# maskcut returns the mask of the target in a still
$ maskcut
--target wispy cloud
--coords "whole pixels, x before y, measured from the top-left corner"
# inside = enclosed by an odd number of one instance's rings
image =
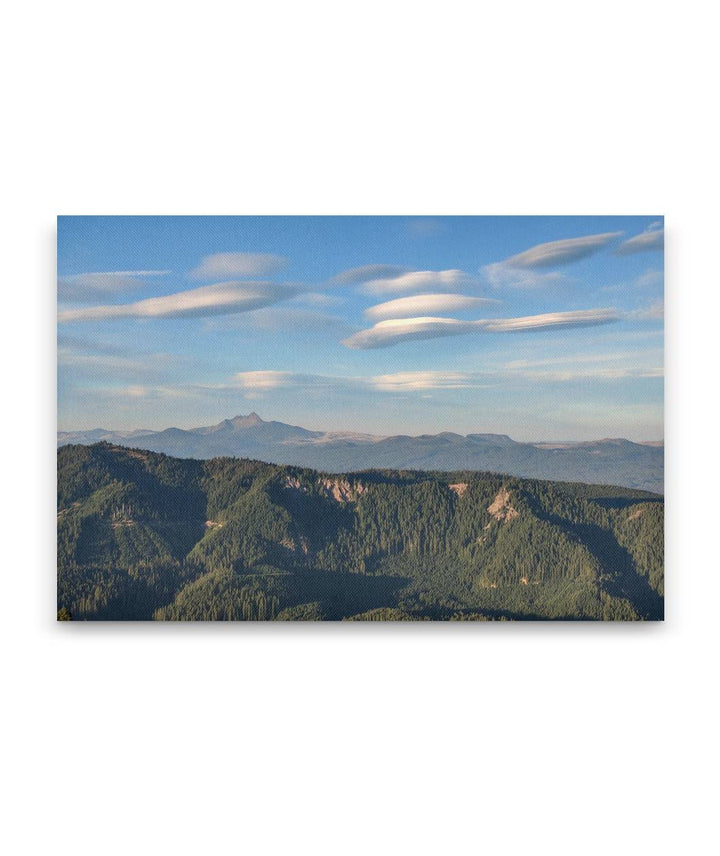
[[[480,380],[485,381],[487,378],[476,373],[435,371],[408,371],[375,376],[368,379],[368,384],[377,390],[391,392],[452,389],[465,389],[477,386]]]
[[[341,272],[332,278],[331,282],[343,285],[351,285],[379,279],[390,279],[398,277],[407,272],[408,268],[396,265],[378,264],[372,264],[349,269]]]
[[[510,379],[515,378],[525,380],[547,382],[562,382],[580,380],[606,380],[640,378],[655,378],[663,376],[663,348],[655,348],[650,350],[615,351],[589,354],[585,353],[568,354],[558,357],[511,361],[500,366],[499,371]]]
[[[578,310],[563,312],[550,313],[521,317],[489,320],[481,322],[486,332],[513,332],[534,331],[548,329],[562,329],[592,326],[619,321],[623,316],[613,308],[600,308],[588,310]]]
[[[231,318],[208,322],[209,324],[230,326],[237,328],[242,320],[243,326],[251,325],[255,329],[279,332],[280,331],[299,333],[303,331],[315,334],[319,331],[324,331],[326,335],[332,330],[334,335],[346,335],[357,328],[350,324],[341,316],[322,311],[284,305],[279,307],[273,306],[254,311],[248,318]]]
[[[603,363],[612,366],[617,363],[625,363],[636,366],[649,359],[655,362],[662,361],[663,353],[662,348],[653,348],[649,350],[614,351],[597,353],[572,353],[551,357],[513,360],[502,364],[502,368],[508,371],[522,371],[553,366],[576,367],[581,364],[596,364]]]
[[[353,393],[368,392],[375,390],[390,392],[437,389],[450,389],[467,388],[477,385],[480,375],[459,372],[433,371],[410,371],[364,377],[354,376],[331,376],[312,374],[303,374],[284,371],[267,370],[239,372],[235,377],[235,381],[244,389],[254,392],[265,392],[280,389],[315,389],[320,388],[352,391]]]
[[[643,320],[660,320],[664,318],[664,300],[659,299],[646,306],[641,307],[627,314],[629,317]]]
[[[449,318],[425,317],[386,320],[377,323],[372,328],[361,331],[344,340],[343,344],[352,349],[369,349],[387,347],[406,341],[421,340],[472,333],[529,332],[543,330],[593,326],[617,321],[622,317],[614,308],[590,309],[502,319],[483,319],[472,321],[465,321]]]
[[[140,278],[162,276],[169,274],[171,270],[137,270],[135,271],[120,271],[90,272],[60,277],[58,281],[58,300],[65,302],[90,302],[101,299],[110,298],[119,294],[144,288],[147,284]]]
[[[287,261],[284,257],[272,254],[237,252],[227,252],[210,255],[203,258],[199,265],[187,275],[192,279],[198,280],[231,277],[264,276],[276,273],[287,266]]]
[[[154,376],[163,374],[177,361],[172,355],[164,353],[150,353],[130,357],[115,354],[83,353],[61,347],[58,350],[58,364],[61,369],[70,371],[74,376],[84,376],[96,379],[115,377],[142,376]]]
[[[249,371],[237,373],[235,377],[240,387],[250,390],[268,390],[289,385],[300,376],[291,372],[270,370],[260,370],[258,371]]]
[[[663,376],[663,370],[661,366],[638,367],[634,366],[592,366],[579,369],[575,367],[549,370],[536,370],[529,368],[490,369],[486,371],[473,372],[414,371],[378,376],[368,379],[367,383],[377,390],[392,392],[406,392],[436,390],[487,388],[489,383],[505,382],[512,380],[542,381],[560,383],[582,380],[592,380],[607,381],[634,378],[654,378]]]
[[[319,292],[305,292],[297,295],[294,302],[305,304],[316,307],[322,306],[327,307],[340,304],[344,302],[344,297],[336,295]]]
[[[664,274],[662,270],[649,269],[640,275],[632,280],[618,283],[601,287],[600,291],[606,293],[617,293],[628,294],[637,289],[647,289],[658,286],[662,286],[664,282]]]
[[[246,312],[290,299],[300,292],[298,287],[288,284],[259,281],[231,281],[201,287],[132,303],[107,305],[61,311],[58,315],[59,322],[98,321],[115,319],[180,318],[193,318]]]
[[[503,264],[510,267],[535,270],[556,267],[580,260],[594,254],[622,235],[622,231],[616,231],[568,239],[564,239],[540,244],[513,256],[505,260]]]
[[[571,278],[564,274],[556,271],[542,272],[534,270],[517,268],[509,266],[504,262],[498,262],[484,266],[481,270],[488,282],[493,288],[542,289],[549,289],[572,282]]]
[[[641,288],[663,284],[664,280],[664,274],[662,270],[648,270],[637,278],[634,283],[636,287]]]
[[[487,298],[471,297],[455,294],[434,293],[436,294],[424,294],[399,298],[376,305],[365,310],[365,316],[371,319],[388,319],[448,312],[456,312],[476,308],[487,304],[500,303],[500,301]]]
[[[184,399],[191,398],[197,395],[197,390],[181,386],[154,386],[138,384],[121,387],[111,387],[104,390],[93,390],[93,395],[104,392],[108,399],[111,406],[115,406],[122,401],[123,395],[132,399]]]
[[[97,340],[60,333],[57,338],[58,351],[63,351],[67,353],[78,353],[83,354],[90,353],[99,355],[114,356],[128,356],[128,350],[127,344],[120,345]]]
[[[187,370],[189,362],[187,356],[137,348],[126,342],[121,346],[91,339],[60,334],[58,338],[58,346],[57,355],[59,368],[65,379],[85,378],[93,381],[117,379],[134,380],[138,378],[159,378]]]
[[[221,387],[227,391],[239,387],[253,394],[292,389],[298,390],[325,389],[345,390],[354,394],[369,392],[407,393],[456,390],[484,389],[493,384],[515,381],[543,381],[555,383],[596,380],[603,381],[626,379],[658,378],[663,376],[662,365],[621,365],[559,366],[551,368],[537,368],[531,364],[508,365],[474,372],[435,370],[405,371],[364,377],[354,376],[331,376],[280,371],[251,371],[238,373],[233,384]]]
[[[332,394],[348,396],[356,401],[358,396],[381,394],[411,397],[439,393],[469,393],[473,390],[486,390],[496,387],[505,388],[509,384],[535,385],[539,383],[557,384],[659,379],[663,377],[662,360],[655,364],[638,365],[636,359],[630,357],[624,365],[611,364],[585,365],[561,365],[543,368],[542,363],[518,363],[487,367],[479,371],[418,370],[365,376],[341,376],[310,374],[276,370],[257,370],[238,372],[225,383],[213,384],[190,383],[171,385],[140,383],[79,388],[75,394],[88,395],[95,401],[105,400],[115,410],[136,399],[151,400],[171,399],[193,401],[198,404],[216,406],[219,401],[236,401],[239,395],[245,399],[263,399],[276,393],[318,396]]]
[[[537,371],[529,370],[508,372],[508,377],[514,377],[531,381],[559,383],[577,381],[588,381],[592,380],[607,381],[626,379],[662,378],[664,374],[662,366],[652,366],[650,367],[600,367],[579,369],[575,368]]]
[[[362,289],[365,293],[379,295],[408,292],[421,292],[430,290],[451,291],[479,285],[478,279],[460,270],[453,269],[436,271],[411,271],[388,278],[378,278],[370,280],[364,282]]]
[[[659,222],[653,224],[644,232],[629,239],[621,244],[616,250],[616,255],[629,255],[642,252],[653,251],[662,251],[664,248],[664,230]]]
[[[478,321],[461,321],[457,319],[432,317],[418,317],[403,319],[392,319],[379,322],[369,329],[359,331],[343,341],[343,344],[352,349],[371,349],[391,346],[404,341],[422,340],[482,331]]]

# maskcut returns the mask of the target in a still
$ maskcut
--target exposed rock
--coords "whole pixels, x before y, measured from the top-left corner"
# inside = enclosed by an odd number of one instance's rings
[[[467,483],[458,483],[454,484],[450,484],[449,489],[455,493],[460,497],[466,492],[468,486]]]
[[[488,508],[488,511],[495,520],[502,522],[508,522],[518,516],[518,511],[510,504],[510,492],[504,487],[499,491],[491,504]]]
[[[317,482],[320,490],[337,502],[351,502],[356,500],[358,496],[366,491],[366,486],[360,483],[350,484],[349,479],[339,479],[322,478]]]
[[[305,538],[301,537],[298,542],[291,538],[285,538],[280,541],[281,546],[287,550],[295,554],[302,553],[305,557],[310,553],[309,544]]]

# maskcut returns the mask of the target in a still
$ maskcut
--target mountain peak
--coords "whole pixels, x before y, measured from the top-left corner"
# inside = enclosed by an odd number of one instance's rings
[[[327,434],[273,420],[265,421],[255,411],[246,415],[240,414],[214,425],[185,430],[169,429],[159,432],[94,432],[58,435],[58,446],[70,443],[92,444],[102,440],[186,458],[240,457],[340,473],[383,468],[442,471],[489,471],[521,477],[622,485],[660,492],[663,488],[663,447],[641,446],[619,438],[582,442],[519,443],[504,434],[470,433],[466,438],[451,432],[422,436],[401,435],[385,437],[344,432]]]
[[[225,419],[218,424],[194,429],[190,429],[190,433],[202,435],[223,434],[232,433],[237,430],[254,427],[267,424],[254,412],[247,415],[238,415],[230,419]]]
[[[238,415],[229,420],[233,427],[239,428],[244,427],[252,427],[265,423],[257,413],[254,411],[247,415]]]
[[[516,445],[515,441],[510,436],[505,434],[485,433],[476,433],[472,434],[468,434],[467,438],[477,442],[483,441],[506,444],[512,444]]]

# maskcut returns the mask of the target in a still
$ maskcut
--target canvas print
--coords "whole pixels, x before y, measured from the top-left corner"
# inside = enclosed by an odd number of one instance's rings
[[[58,218],[57,618],[75,621],[331,621],[662,620],[664,612],[663,465],[664,224],[662,216],[398,217],[127,217],[63,216]]]

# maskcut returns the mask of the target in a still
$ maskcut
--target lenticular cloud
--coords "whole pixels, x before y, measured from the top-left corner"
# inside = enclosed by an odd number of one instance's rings
[[[618,321],[622,317],[614,308],[597,309],[552,313],[514,318],[466,321],[451,318],[421,317],[402,319],[392,319],[379,322],[372,327],[354,334],[342,343],[353,349],[369,349],[393,346],[404,341],[420,340],[474,333],[532,332],[547,329],[557,329],[592,326]]]
[[[59,313],[58,320],[62,322],[97,321],[116,319],[175,318],[193,318],[245,312],[271,305],[296,296],[299,291],[297,287],[285,284],[266,282],[240,282],[220,283],[127,304],[109,305],[65,310]]]

